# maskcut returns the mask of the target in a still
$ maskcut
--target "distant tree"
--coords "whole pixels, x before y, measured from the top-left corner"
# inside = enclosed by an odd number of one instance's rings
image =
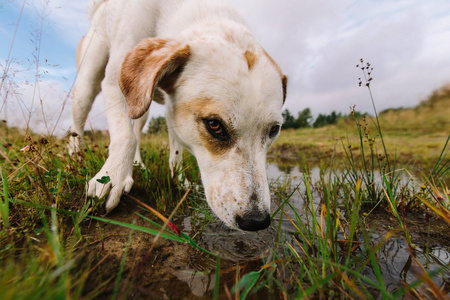
[[[148,126],[148,130],[147,133],[150,134],[155,134],[157,135],[162,133],[167,132],[167,127],[166,122],[164,117],[160,116],[159,117],[151,119]]]
[[[283,119],[283,129],[294,128],[294,129],[311,127],[311,122],[312,118],[311,111],[309,108],[305,108],[304,110],[298,113],[298,117],[297,119],[292,115],[288,109],[287,109],[282,113]]]
[[[313,127],[316,128],[322,127],[326,125],[326,115],[320,114],[319,114],[313,124]]]
[[[296,124],[295,123],[296,119],[295,121],[294,115],[293,117],[288,109],[286,109],[283,113],[282,111],[283,121],[283,126],[281,126],[285,129],[290,128],[295,128]]]
[[[362,113],[358,111],[354,111],[353,114],[350,114],[346,117],[349,118],[354,118],[354,117],[358,118],[358,119],[363,117],[365,116],[369,116],[369,114],[367,112],[363,113]]]
[[[310,108],[305,108],[304,110],[298,113],[298,117],[296,121],[297,128],[306,128],[311,127],[312,116]]]
[[[341,116],[340,112],[338,115],[334,110],[330,115],[327,116],[327,123],[329,124],[333,124],[337,123],[338,120]]]
[[[341,117],[342,119],[342,115],[341,113],[337,113],[334,111],[329,115],[319,114],[315,121],[314,120],[313,127],[316,128],[317,128],[333,124],[336,124]]]

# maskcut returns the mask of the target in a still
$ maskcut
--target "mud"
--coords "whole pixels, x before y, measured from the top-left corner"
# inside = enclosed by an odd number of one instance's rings
[[[123,269],[123,273],[117,294],[124,296],[128,299],[212,299],[215,285],[216,259],[189,245],[160,238],[152,248],[154,236],[134,230],[130,240],[130,230],[113,224],[91,221],[83,233],[89,237],[88,245],[88,253],[95,263],[87,284],[84,289],[85,293],[89,293],[103,285],[107,285],[96,298],[101,299],[110,299],[114,292],[115,282],[121,263],[122,258],[128,245],[128,251]],[[220,262],[220,298],[226,298],[224,285],[230,290],[235,283],[237,272],[242,275],[250,271],[259,270],[263,263],[263,259],[269,254],[268,245],[275,234],[271,229],[261,233],[246,233],[230,230],[217,221],[205,227],[202,233],[195,240],[201,246],[217,254],[222,258]],[[119,205],[107,218],[138,225],[149,227],[149,223],[134,213],[139,212],[152,219],[149,213],[145,214],[139,206],[132,200],[128,198],[124,198]],[[192,230],[191,217],[181,213],[172,221],[180,230],[191,236],[195,234]]]

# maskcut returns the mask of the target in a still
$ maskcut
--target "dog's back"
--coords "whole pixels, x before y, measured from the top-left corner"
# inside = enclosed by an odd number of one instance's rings
[[[104,33],[108,40],[112,42],[117,38],[134,39],[136,43],[147,37],[162,37],[173,38],[185,30],[187,27],[200,22],[205,24],[212,23],[217,24],[221,21],[230,21],[245,25],[245,20],[226,1],[220,0],[136,0],[132,1],[114,0],[92,0],[90,7],[91,26]]]

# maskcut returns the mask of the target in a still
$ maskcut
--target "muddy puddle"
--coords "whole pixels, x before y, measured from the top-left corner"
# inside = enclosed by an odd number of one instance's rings
[[[129,238],[130,231],[115,225],[102,223],[94,223],[88,229],[91,239],[90,246],[97,261],[109,262],[100,264],[85,290],[92,290],[104,283],[109,287],[97,297],[109,299],[114,291],[114,281],[127,245],[129,245],[124,271],[122,277],[123,282],[117,294],[126,294],[128,299],[212,299],[214,294],[217,260],[192,246],[162,239],[152,248],[153,236],[135,230]],[[398,221],[386,213],[374,213],[367,225],[372,233],[371,245],[381,245],[377,252],[383,278],[387,286],[388,291],[393,292],[406,283],[411,284],[420,277],[421,271],[411,254],[420,262],[428,273],[447,267],[447,271],[438,272],[433,278],[434,283],[444,290],[450,292],[450,235],[445,235],[449,228],[445,223],[436,225],[431,231],[421,217],[405,221],[411,233],[413,244],[417,246],[412,254],[398,227]],[[271,249],[287,247],[283,241],[277,243],[276,239],[280,215],[276,215],[270,229],[255,233],[246,233],[229,229],[216,220],[203,226],[201,213],[194,217],[190,214],[181,212],[176,215],[173,222],[179,229],[193,238],[198,245],[220,256],[220,299],[227,298],[226,289],[230,290],[236,282],[237,277],[252,271],[258,271],[269,262],[282,258],[276,257]],[[288,182],[293,186],[298,186],[299,192],[293,193],[290,202],[298,213],[306,211],[300,195],[303,188],[303,173],[296,167],[287,169],[279,167],[275,164],[268,164],[268,174],[270,181],[281,185]],[[148,222],[135,215],[141,209],[132,199],[124,199],[109,217],[113,219],[148,227]],[[255,299],[279,299],[281,294],[279,289],[274,285],[270,288],[262,288]],[[283,218],[280,232],[295,232],[293,225]],[[361,273],[372,279],[376,280],[376,274],[370,266],[362,268]],[[309,172],[313,182],[319,178],[319,168],[314,168]],[[277,280],[283,283],[282,263],[275,272]],[[377,295],[378,291],[374,291],[373,297],[381,299],[383,295]],[[294,220],[295,216],[288,208],[287,213]],[[293,290],[287,282],[284,290]],[[320,205],[318,196],[315,205]],[[276,203],[271,207],[276,210]],[[199,233],[198,228],[203,228]]]

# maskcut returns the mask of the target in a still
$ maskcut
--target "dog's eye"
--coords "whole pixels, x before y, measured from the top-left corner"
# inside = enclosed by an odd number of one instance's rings
[[[226,131],[223,125],[218,120],[214,119],[205,119],[204,122],[207,129],[212,136],[220,140],[225,141],[229,139],[228,133]]]
[[[278,133],[280,129],[280,125],[276,125],[274,126],[270,129],[269,136],[271,138],[275,137]]]
[[[216,120],[209,120],[208,123],[209,128],[217,133],[221,132],[222,131],[221,124]]]

